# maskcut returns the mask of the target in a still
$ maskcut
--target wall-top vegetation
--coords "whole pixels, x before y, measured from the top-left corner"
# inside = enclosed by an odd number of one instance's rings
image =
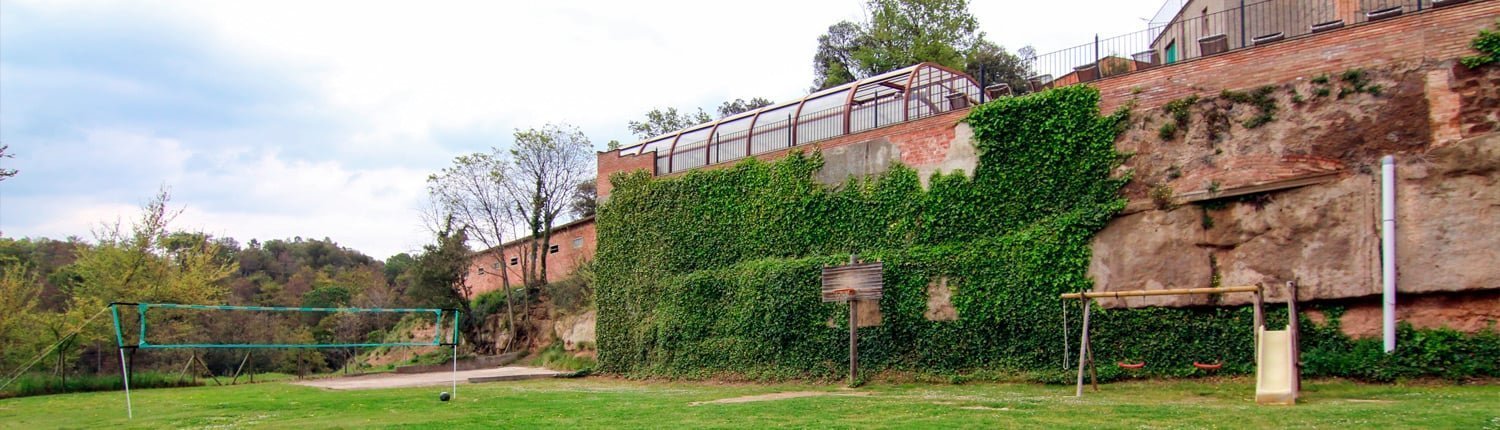
[[[635,376],[784,378],[832,378],[845,371],[847,306],[819,302],[819,267],[846,261],[849,253],[886,262],[882,325],[861,329],[861,362],[864,369],[950,374],[978,371],[1022,372],[1054,379],[1063,374],[1064,345],[1076,354],[1076,332],[1062,333],[1064,310],[1056,295],[1092,288],[1087,275],[1090,239],[1125,203],[1118,193],[1126,179],[1110,176],[1123,158],[1112,146],[1128,111],[1101,117],[1095,88],[1077,86],[991,102],[974,108],[968,119],[980,159],[972,178],[960,173],[934,175],[925,191],[913,170],[899,166],[884,174],[827,187],[812,179],[822,162],[818,155],[795,154],[771,164],[750,159],[731,168],[691,172],[676,178],[653,178],[641,171],[613,176],[614,192],[598,212],[598,342],[601,370]],[[1180,374],[1193,361],[1223,361],[1228,372],[1248,372],[1253,349],[1248,308],[1110,310],[1096,314],[1097,358],[1102,364],[1124,359],[1161,363]],[[1332,353],[1314,357],[1327,374],[1348,374],[1343,353],[1349,344],[1333,330],[1321,330],[1307,340]],[[949,289],[956,320],[928,320],[928,287],[941,278]],[[1079,318],[1076,302],[1065,310],[1074,332]],[[1114,366],[1101,366],[1102,377],[1113,377]]]

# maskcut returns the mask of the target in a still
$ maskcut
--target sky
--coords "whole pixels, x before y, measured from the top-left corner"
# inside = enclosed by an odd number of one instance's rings
[[[653,1],[137,1],[129,2],[0,0],[0,141],[15,158],[0,159],[0,166],[21,172],[0,184],[0,237],[92,238],[102,223],[132,220],[158,189],[167,188],[180,214],[172,227],[239,239],[327,238],[377,258],[418,250],[432,238],[422,219],[426,177],[448,165],[454,156],[510,146],[514,130],[561,122],[578,126],[601,151],[609,140],[635,143],[625,125],[656,106],[712,110],[725,99],[763,97],[778,101],[800,98],[812,83],[811,60],[818,36],[839,20],[861,21],[865,15],[861,0]],[[1036,2],[973,0],[970,8],[988,38],[1012,50],[1029,45],[1043,53],[1142,29],[1164,0],[1087,0]]]

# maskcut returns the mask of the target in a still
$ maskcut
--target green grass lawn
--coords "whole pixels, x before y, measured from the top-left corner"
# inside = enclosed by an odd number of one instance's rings
[[[332,391],[280,383],[233,386],[134,390],[136,419],[126,420],[122,393],[114,392],[42,396],[0,400],[0,428],[220,428],[224,427],[317,428],[461,428],[610,427],[701,428],[706,427],[961,428],[1379,428],[1500,428],[1500,385],[1369,385],[1338,381],[1309,381],[1304,387],[1302,403],[1293,407],[1255,406],[1251,383],[1248,379],[1132,382],[1103,385],[1103,391],[1073,399],[1071,386],[975,383],[963,385],[875,384],[852,390],[835,386],[797,383],[768,385],[630,381],[588,378],[463,385],[455,402],[438,402],[439,387],[354,391]],[[804,392],[802,397],[732,403],[696,403],[737,397],[789,392]]]

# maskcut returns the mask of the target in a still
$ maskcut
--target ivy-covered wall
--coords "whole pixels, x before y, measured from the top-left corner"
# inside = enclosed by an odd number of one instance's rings
[[[1029,374],[1044,380],[1064,379],[1064,345],[1076,355],[1077,301],[1064,307],[1057,294],[1088,289],[1089,239],[1125,205],[1119,191],[1126,179],[1110,177],[1123,158],[1112,146],[1128,111],[1100,117],[1098,92],[1084,85],[991,102],[974,108],[968,119],[980,159],[972,178],[960,173],[934,175],[925,191],[913,170],[901,166],[875,178],[853,179],[839,187],[825,187],[812,179],[822,164],[818,154],[796,154],[771,163],[749,160],[731,168],[695,172],[661,180],[641,172],[613,176],[614,193],[598,211],[597,291],[600,370],[635,376],[702,377],[730,375],[757,379],[838,377],[845,369],[847,305],[819,302],[819,267],[847,261],[849,253],[886,262],[882,326],[860,329],[861,364],[865,370],[949,374],[988,371]],[[1153,363],[1146,373],[1187,373],[1192,361],[1223,361],[1228,372],[1248,372],[1252,367],[1251,316],[1248,308],[1110,310],[1095,313],[1096,358],[1102,363],[1136,359]],[[952,321],[927,321],[928,284],[945,276],[958,318]],[[1367,358],[1311,352],[1328,374],[1349,373],[1346,364]],[[1306,340],[1319,345],[1354,345],[1336,332],[1316,332]],[[1119,377],[1116,367],[1101,365],[1102,378]],[[1269,309],[1273,328],[1284,322],[1285,315]],[[1453,354],[1482,354],[1489,350],[1470,348]]]

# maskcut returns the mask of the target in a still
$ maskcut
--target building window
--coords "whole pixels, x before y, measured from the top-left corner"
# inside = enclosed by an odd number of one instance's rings
[[[584,241],[583,237],[577,237],[572,240],[572,249],[579,249],[583,247]]]
[[[559,252],[559,245],[551,245],[549,248],[549,253],[555,253]]]
[[[492,268],[497,270],[500,269],[501,265],[499,262],[495,262],[497,263],[493,263]]]
[[[518,265],[519,259],[518,261],[518,257],[512,257],[509,264],[513,266]]]

